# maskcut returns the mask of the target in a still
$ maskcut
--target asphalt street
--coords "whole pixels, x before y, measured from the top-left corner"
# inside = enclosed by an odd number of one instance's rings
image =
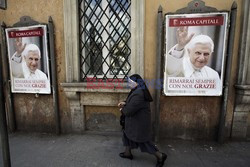
[[[60,135],[60,136],[49,134],[38,134],[22,133],[18,133],[10,134],[9,137],[12,167],[154,167],[156,163],[155,157],[145,153],[141,153],[140,150],[133,150],[134,160],[121,159],[118,155],[124,149],[122,145],[121,134],[98,134],[98,135],[89,133],[80,135]],[[158,145],[159,149],[168,154],[168,158],[164,166],[169,167],[250,167],[250,142],[226,142],[225,144],[221,145],[215,142],[196,141],[174,140],[163,140]],[[0,166],[3,167],[2,151],[0,154]]]

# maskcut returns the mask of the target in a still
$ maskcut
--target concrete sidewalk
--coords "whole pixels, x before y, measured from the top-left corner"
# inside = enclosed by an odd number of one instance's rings
[[[133,150],[134,160],[121,159],[118,154],[123,151],[122,143],[120,135],[96,135],[92,134],[76,135],[65,135],[57,136],[49,134],[32,134],[17,133],[9,135],[12,167],[155,167],[156,159],[151,155],[144,153],[142,153],[138,150]],[[250,142],[232,142],[221,145],[214,142],[197,142],[178,140],[167,140],[157,146],[162,150],[168,154],[168,158],[164,166],[173,167],[250,167]],[[2,152],[0,154],[0,166],[3,167]]]

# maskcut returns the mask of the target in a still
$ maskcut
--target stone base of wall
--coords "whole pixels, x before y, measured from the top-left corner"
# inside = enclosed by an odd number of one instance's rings
[[[103,131],[101,132],[107,131],[112,132],[121,130],[119,123],[120,112],[119,111],[117,105],[120,101],[125,101],[129,90],[128,88],[123,88],[127,85],[122,85],[116,89],[98,89],[88,88],[85,83],[63,83],[64,90],[69,101],[71,117],[71,123],[72,127],[71,131],[77,133],[82,133],[86,131]]]
[[[236,102],[234,111],[233,124],[232,129],[232,133],[231,137],[234,139],[241,139],[246,140],[250,135],[250,112],[250,86],[248,85],[236,85]]]
[[[242,139],[246,139],[247,137],[248,127],[250,123],[249,121],[250,113],[250,112],[235,112],[234,115],[232,131],[232,138]]]

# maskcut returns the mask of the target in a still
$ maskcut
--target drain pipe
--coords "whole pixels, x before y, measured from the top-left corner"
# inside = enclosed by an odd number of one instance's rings
[[[53,101],[54,112],[55,116],[56,126],[56,133],[58,136],[61,132],[60,117],[60,116],[58,104],[58,93],[57,78],[56,61],[55,55],[54,40],[54,27],[52,18],[50,15],[49,20],[48,26],[49,32],[49,38],[50,52],[51,64],[52,82]]]
[[[3,76],[4,90],[6,106],[8,113],[8,127],[11,133],[15,131],[16,129],[16,119],[13,102],[13,96],[11,91],[11,87],[9,69],[9,62],[7,58],[7,50],[6,45],[5,30],[6,26],[4,22],[2,22],[1,25],[1,33],[2,37],[1,41],[2,45],[2,52],[1,52],[3,56],[2,57],[2,62],[7,62],[3,64],[2,63],[3,73],[4,71]]]
[[[5,106],[3,88],[3,84],[2,61],[2,55],[0,51],[0,126],[1,144],[2,148],[3,160],[4,167],[10,167],[11,165],[10,157],[9,142],[8,137],[7,124],[6,117]],[[1,50],[1,46],[0,48]]]
[[[227,49],[226,68],[225,72],[226,71],[224,84],[223,95],[223,103],[221,107],[221,111],[219,127],[218,138],[218,142],[222,144],[225,140],[225,123],[227,110],[228,100],[229,84],[231,76],[231,71],[233,52],[234,43],[235,29],[237,13],[237,4],[235,1],[232,5],[231,10],[230,25],[229,32],[229,36]]]
[[[156,90],[155,95],[155,130],[155,140],[157,143],[159,139],[159,135],[160,113],[160,101],[162,81],[161,80],[161,68],[162,60],[161,62],[162,54],[162,48],[163,28],[163,21],[162,10],[162,6],[159,6],[158,10],[157,23],[157,48],[156,65],[156,81],[155,86]]]

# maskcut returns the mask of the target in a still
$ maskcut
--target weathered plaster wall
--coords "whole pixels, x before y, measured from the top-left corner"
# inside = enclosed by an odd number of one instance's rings
[[[161,96],[160,132],[161,137],[176,137],[188,139],[214,139],[217,134],[221,103],[221,97],[169,97]],[[19,21],[19,17],[27,15],[30,16],[35,20],[40,22],[47,23],[49,15],[53,17],[55,28],[55,40],[57,67],[59,94],[59,107],[61,118],[62,132],[71,132],[72,128],[71,115],[67,98],[60,84],[65,82],[65,65],[64,44],[63,1],[59,0],[44,1],[42,0],[7,0],[8,6],[7,10],[0,10],[0,21],[4,21],[8,27]],[[14,94],[14,106],[16,114],[18,129],[33,131],[44,131],[51,132],[55,130],[54,115],[53,110],[52,95],[41,95],[37,98],[32,94]],[[156,74],[156,49],[157,33],[156,29],[157,21],[157,11],[160,4],[163,8],[163,13],[173,12],[180,8],[186,7],[190,0],[145,0],[145,33],[144,50],[145,60],[144,64],[145,70],[144,74],[146,79],[154,79]],[[119,130],[119,122],[118,124],[119,115],[117,111],[117,107],[108,106],[104,107],[100,106],[84,106],[86,125],[86,129],[103,131],[107,129],[113,131]],[[240,18],[241,12],[241,4],[242,0],[236,0],[238,7],[235,42],[233,58],[232,71],[229,88],[229,100],[227,112],[226,123],[227,136],[230,135],[233,117],[234,99],[234,85],[236,77],[238,45],[239,41]],[[215,7],[219,10],[230,10],[233,0],[222,0],[218,1],[210,0],[206,0],[206,5]],[[149,90],[154,94],[154,89]],[[108,124],[110,120],[113,124]]]
[[[161,96],[160,131],[160,137],[174,137],[189,139],[215,139],[217,135],[219,120],[221,109],[221,102],[222,98],[218,97],[169,97]],[[145,32],[145,67],[152,67],[150,68],[145,68],[145,78],[152,79],[156,76],[156,58],[157,48],[156,44],[157,38],[157,13],[159,5],[161,5],[163,9],[163,13],[174,12],[178,9],[186,7],[190,0],[173,1],[171,0],[159,0],[155,1],[146,1]],[[228,138],[230,134],[233,116],[234,98],[234,86],[236,75],[239,38],[241,6],[241,0],[236,0],[238,7],[235,42],[233,55],[232,74],[229,87],[229,99],[227,108],[226,125],[226,135]],[[233,0],[223,0],[219,1],[207,0],[205,2],[207,6],[211,6],[216,8],[219,10],[230,10]],[[154,92],[151,88],[151,92],[154,93]]]
[[[84,109],[85,130],[96,131],[100,131],[102,132],[107,131],[112,132],[117,131],[121,131],[121,127],[119,123],[120,114],[121,114],[117,105],[120,101],[125,101],[126,99],[127,93],[109,93],[105,92],[93,93],[87,92],[89,93],[82,93],[81,96],[81,102],[84,108],[83,111]]]
[[[71,115],[67,113],[67,102],[64,93],[61,88],[59,83],[65,80],[65,65],[64,52],[63,19],[63,4],[61,0],[52,0],[48,1],[38,0],[7,0],[7,10],[0,10],[0,21],[4,21],[7,26],[10,26],[19,21],[20,17],[25,16],[29,16],[33,19],[39,22],[44,23],[48,23],[49,16],[51,16],[54,22],[55,30],[55,47],[56,51],[57,71],[58,76],[59,96],[59,106],[62,122],[62,131],[69,131],[71,126],[69,120]],[[52,95],[40,95],[36,98],[34,94],[14,94],[14,107],[16,115],[17,129],[30,131],[34,131],[53,132],[55,129],[55,125],[53,107],[53,101]]]
[[[72,132],[73,126],[85,126],[87,130],[101,131],[105,130],[110,131],[120,131],[119,118],[120,113],[117,107],[111,107],[83,106],[84,110],[84,114],[83,118],[72,119],[72,114],[69,108],[68,100],[60,84],[65,82],[65,72],[64,33],[63,1],[59,0],[44,1],[40,0],[22,0],[18,1],[12,0],[8,0],[8,6],[7,10],[0,10],[0,21],[4,21],[7,26],[10,26],[19,21],[19,18],[23,16],[29,16],[36,21],[47,24],[49,16],[52,16],[55,28],[55,43],[56,51],[57,71],[58,77],[59,99],[59,107],[61,118],[61,122],[62,132],[65,133]],[[53,99],[52,95],[41,95],[38,97],[32,94],[13,94],[14,107],[16,116],[17,129],[27,131],[34,131],[51,132],[55,131],[55,119],[53,109]],[[120,100],[126,100],[124,98]]]
[[[118,108],[117,107],[99,106],[87,106],[85,107],[86,113],[86,130],[97,131],[120,131],[121,129],[119,122],[120,113]]]

